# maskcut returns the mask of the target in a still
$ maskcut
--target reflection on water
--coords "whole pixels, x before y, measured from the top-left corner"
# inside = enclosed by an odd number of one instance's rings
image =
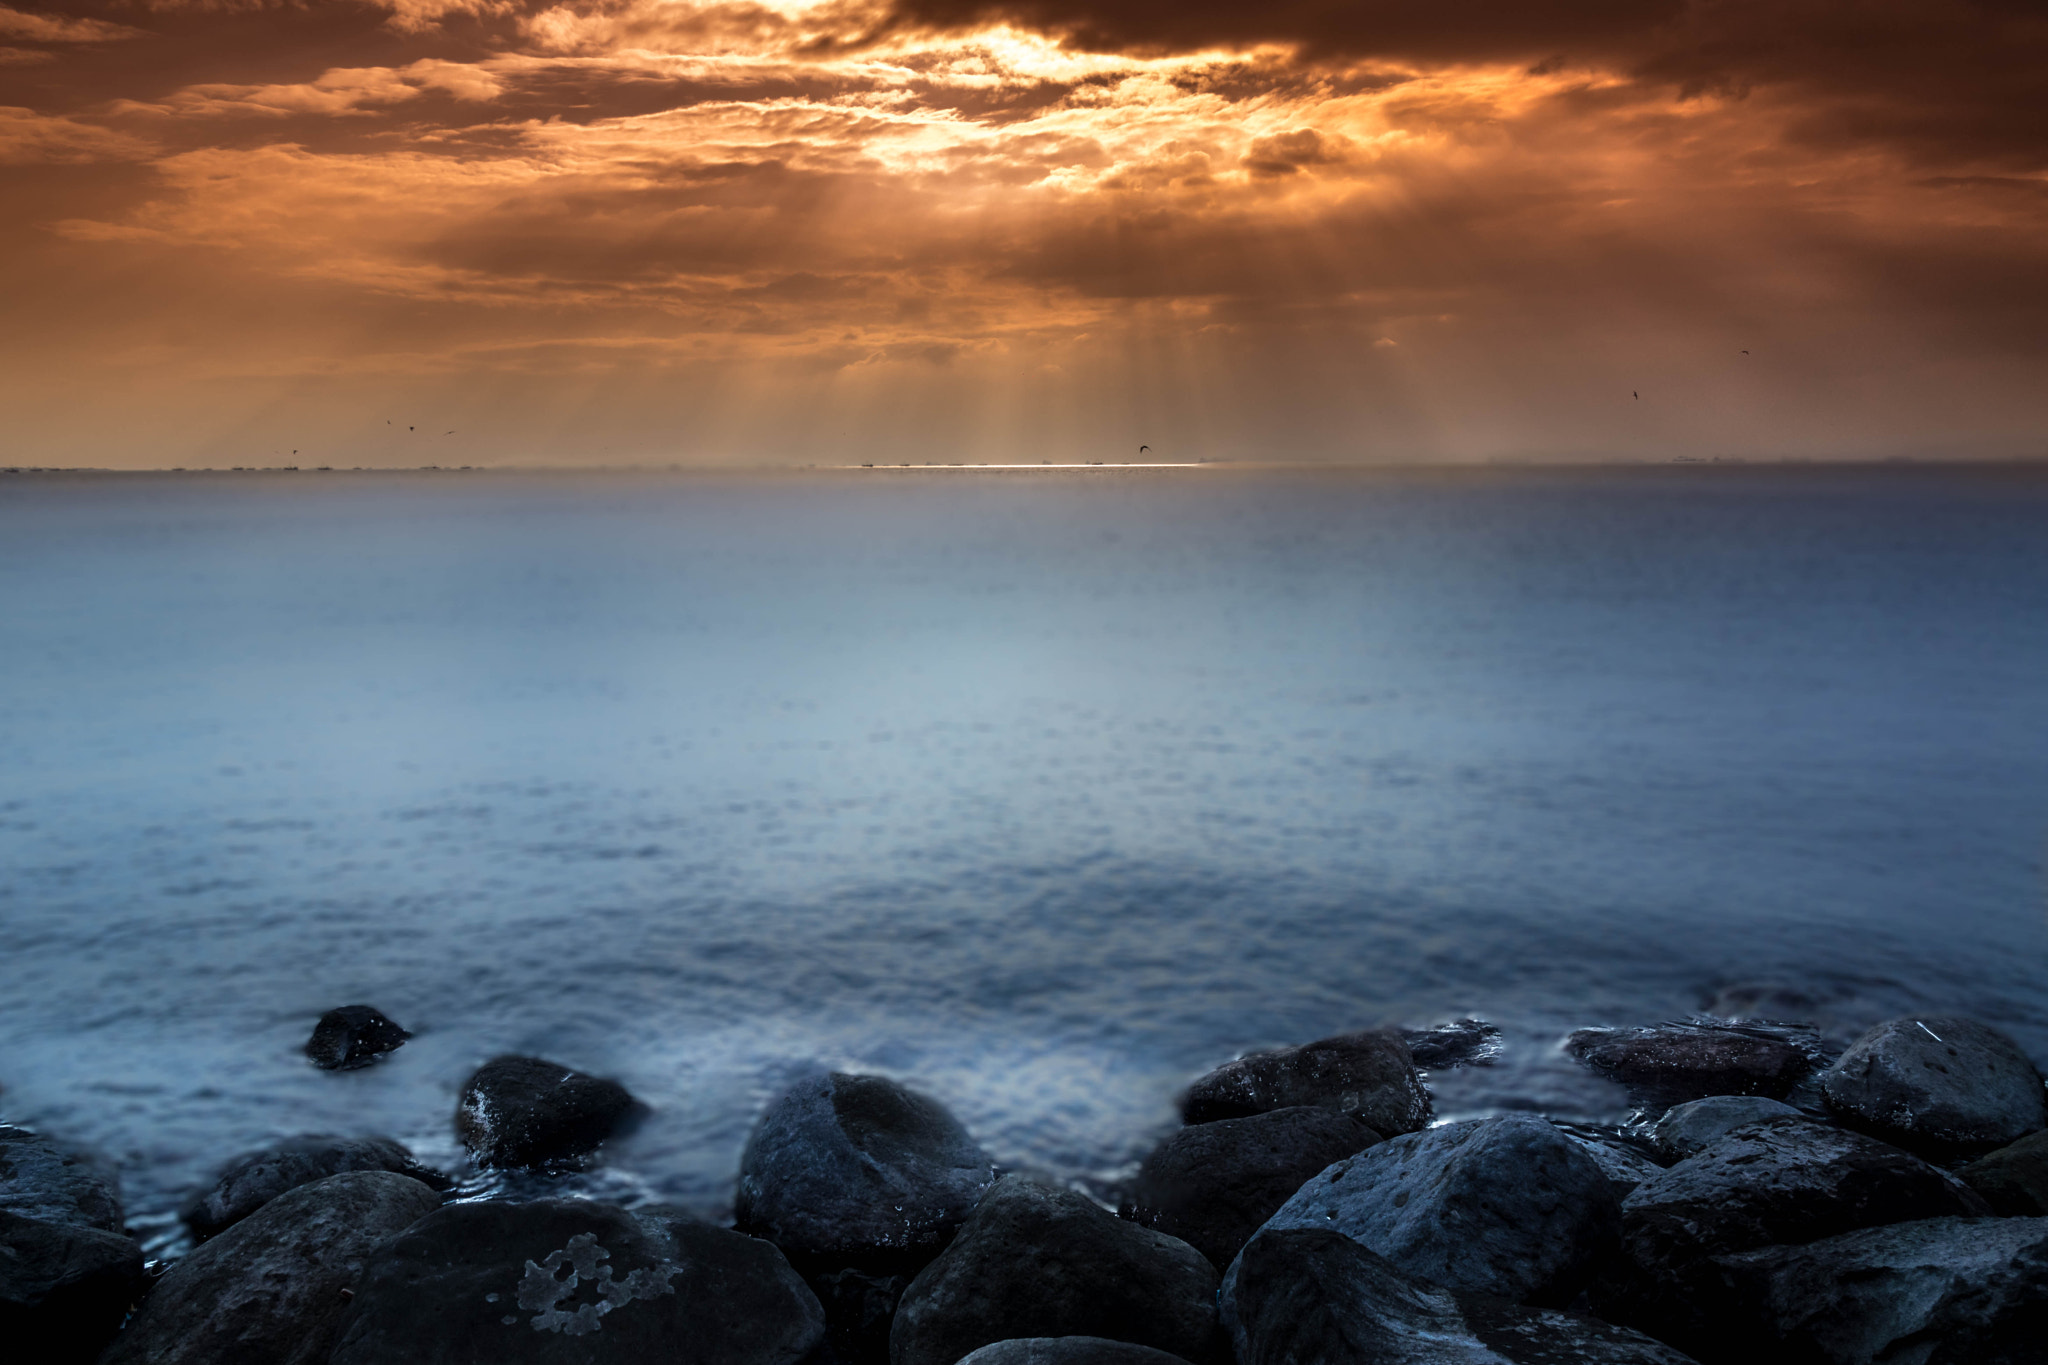
[[[1174,1088],[1237,1050],[1373,1023],[1484,1015],[1508,1030],[1502,1065],[1436,1078],[1444,1111],[1531,1104],[1591,1117],[1619,1102],[1555,1053],[1565,1028],[1681,1015],[1730,982],[1786,982],[1820,998],[1842,1028],[1906,1007],[1975,1011],[2048,1054],[2041,875],[2048,783],[2048,479],[2013,471],[1645,469],[1538,473],[932,475],[11,479],[0,485],[0,1107],[7,1117],[99,1144],[122,1160],[135,1213],[158,1219],[227,1155],[292,1131],[387,1131],[450,1166],[455,1090],[476,1062],[516,1049],[620,1078],[657,1110],[589,1181],[614,1195],[720,1207],[754,1113],[785,1079],[817,1063],[891,1071],[945,1099],[1004,1161],[1106,1179],[1170,1122]],[[364,1000],[418,1034],[382,1066],[319,1074],[298,1051],[321,1009]]]

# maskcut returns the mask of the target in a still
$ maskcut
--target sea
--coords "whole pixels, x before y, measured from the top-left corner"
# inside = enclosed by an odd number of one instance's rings
[[[1430,1077],[1440,1117],[1529,1109],[1596,1122],[1626,1117],[1627,1097],[1560,1053],[1569,1029],[1688,1018],[1741,991],[1793,992],[1838,1043],[1879,1018],[1956,1011],[1992,1022],[2048,1063],[2048,466],[1650,465],[1602,468],[829,470],[781,474],[491,472],[10,475],[0,478],[0,1117],[95,1149],[120,1166],[132,1222],[160,1255],[178,1251],[177,1207],[236,1154],[296,1133],[389,1133],[484,1197],[552,1190],[725,1214],[747,1132],[780,1088],[817,1067],[887,1073],[945,1102],[1006,1167],[1047,1172],[1106,1197],[1175,1120],[1175,1092],[1240,1053],[1365,1027],[1485,1018],[1504,1033],[1497,1061]],[[460,1084],[479,1062],[515,1051],[622,1080],[653,1113],[583,1173],[510,1179],[469,1171],[450,1127]],[[416,1034],[377,1066],[322,1073],[300,1051],[321,1011],[373,1003]]]

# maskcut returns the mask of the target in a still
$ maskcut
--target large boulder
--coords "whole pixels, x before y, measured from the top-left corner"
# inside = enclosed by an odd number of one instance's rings
[[[982,1347],[962,1358],[958,1365],[1189,1365],[1180,1357],[1136,1344],[1086,1336],[1069,1336],[1014,1339]]]
[[[1720,1268],[1729,1285],[1729,1302],[1741,1305],[1748,1338],[1739,1348],[1746,1359],[1801,1365],[2011,1365],[2048,1360],[2048,1218],[2003,1219],[1938,1218],[1858,1231],[1795,1247],[1777,1247],[1721,1258]]]
[[[340,1329],[330,1365],[588,1365],[669,1365],[678,1360],[716,1361],[723,1365],[793,1365],[820,1347],[824,1322],[818,1303],[778,1250],[765,1241],[683,1218],[647,1216],[592,1202],[551,1200],[523,1204],[481,1203],[443,1206],[382,1246],[368,1262]]]
[[[898,1307],[889,1342],[892,1365],[953,1365],[977,1347],[1025,1336],[1092,1336],[1144,1345],[1199,1363],[1217,1359],[1221,1343],[1214,1305],[1218,1274],[1201,1253],[1178,1239],[1120,1220],[1073,1191],[1010,1175],[995,1184],[949,1246],[913,1280]]]
[[[1657,1174],[1665,1165],[1647,1152],[1636,1139],[1606,1126],[1555,1121],[1555,1125],[1564,1136],[1576,1143],[1600,1167],[1618,1204],[1645,1180]]]
[[[20,1356],[43,1365],[65,1365],[92,1360],[121,1324],[129,1308],[144,1286],[144,1262],[139,1244],[124,1236],[77,1222],[39,1219],[0,1209],[0,1339],[12,1351],[34,1350],[37,1354]]]
[[[1336,1161],[1378,1144],[1383,1138],[1353,1115],[1317,1107],[1296,1107],[1186,1127],[1168,1137],[1146,1157],[1128,1190],[1121,1216],[1190,1243],[1222,1271],[1252,1234],[1308,1180]]]
[[[1182,1118],[1189,1124],[1244,1117],[1281,1108],[1315,1106],[1353,1113],[1379,1134],[1388,1135],[1418,1131],[1428,1124],[1432,1112],[1430,1098],[1417,1073],[1407,1043],[1395,1032],[1367,1031],[1328,1038],[1298,1047],[1244,1057],[1220,1067],[1194,1083],[1181,1099]]]
[[[22,1128],[0,1126],[0,1209],[31,1218],[121,1233],[124,1223],[117,1172],[93,1156]]]
[[[349,1005],[330,1010],[320,1017],[305,1047],[306,1054],[315,1066],[325,1069],[351,1069],[367,1065],[403,1044],[412,1034],[372,1007],[365,1005]]]
[[[342,1312],[368,1256],[379,1244],[441,1206],[440,1193],[413,1178],[381,1170],[356,1170],[328,1176],[286,1191],[182,1259],[159,1281],[101,1365],[326,1365]]]
[[[289,1190],[347,1171],[384,1171],[403,1175],[442,1191],[453,1186],[445,1175],[417,1164],[408,1148],[390,1138],[303,1135],[267,1149],[242,1155],[227,1165],[209,1188],[187,1203],[180,1216],[200,1241],[213,1237]]]
[[[1315,1228],[1343,1233],[1387,1259],[1402,1272],[1450,1289],[1545,1305],[1567,1304],[1585,1287],[1596,1268],[1619,1248],[1621,1212],[1602,1167],[1575,1142],[1538,1116],[1512,1114],[1483,1120],[1469,1120],[1395,1138],[1334,1164],[1307,1182],[1265,1225],[1266,1229]]]
[[[1698,1354],[1708,1354],[1730,1312],[1711,1258],[1774,1245],[1801,1244],[1855,1230],[1918,1219],[1989,1213],[1982,1200],[1964,1184],[1911,1155],[1867,1136],[1802,1119],[1771,1121],[1734,1130],[1699,1153],[1640,1185],[1621,1207],[1627,1258],[1622,1272],[1595,1285],[1593,1303],[1602,1316],[1628,1323]]]
[[[1760,1095],[1781,1100],[1814,1068],[1813,1049],[1788,1040],[1783,1029],[1748,1025],[1688,1022],[1627,1029],[1595,1028],[1576,1030],[1565,1039],[1565,1051],[1591,1069],[1622,1085],[1636,1103],[1658,1108],[1715,1095]]]
[[[477,1070],[464,1085],[456,1113],[456,1133],[481,1166],[526,1167],[572,1162],[587,1155],[644,1108],[622,1085],[540,1059],[516,1055],[495,1058]]]
[[[1606,1365],[1690,1365],[1686,1357],[1646,1336],[1578,1315],[1518,1306],[1497,1299],[1460,1295],[1409,1276],[1360,1243],[1324,1228],[1268,1228],[1249,1242],[1227,1276],[1220,1299],[1239,1365]]]
[[[1782,1102],[1758,1096],[1729,1096],[1712,1096],[1674,1106],[1661,1117],[1649,1136],[1653,1147],[1671,1163],[1688,1159],[1737,1127],[1778,1119],[1802,1119],[1802,1112]]]
[[[772,1240],[794,1263],[918,1268],[941,1250],[997,1177],[992,1159],[943,1105],[884,1077],[835,1073],[802,1079],[772,1105],[756,1127],[742,1154],[734,1218],[739,1229]]]
[[[2048,1130],[2030,1136],[1968,1164],[1955,1174],[1983,1197],[1995,1213],[2004,1216],[2033,1217],[2048,1216]]]
[[[1822,1076],[1821,1087],[1827,1104],[1841,1121],[1913,1151],[1940,1158],[1992,1151],[2048,1126],[2048,1096],[2041,1074],[2022,1050],[2003,1033],[1970,1019],[1947,1015],[1890,1020],[1869,1030]]]

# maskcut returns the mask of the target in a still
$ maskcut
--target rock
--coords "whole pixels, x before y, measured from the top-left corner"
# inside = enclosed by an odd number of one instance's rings
[[[343,1320],[330,1365],[560,1365],[601,1360],[608,1365],[645,1365],[697,1359],[727,1365],[792,1365],[821,1346],[822,1310],[779,1251],[765,1241],[683,1218],[637,1216],[615,1207],[581,1200],[449,1205],[430,1214],[373,1253]]]
[[[1589,1125],[1557,1122],[1553,1124],[1566,1137],[1576,1143],[1600,1168],[1618,1205],[1643,1182],[1661,1171],[1663,1166],[1631,1141],[1614,1132]]]
[[[1181,1099],[1183,1121],[1193,1124],[1243,1117],[1287,1107],[1314,1106],[1354,1113],[1381,1135],[1415,1132],[1426,1126],[1432,1113],[1429,1095],[1417,1075],[1407,1044],[1396,1034],[1368,1031],[1329,1038],[1294,1048],[1248,1056],[1221,1067],[1198,1080]]]
[[[396,1049],[413,1035],[371,1006],[351,1005],[327,1011],[318,1021],[305,1047],[305,1052],[314,1065],[323,1069],[351,1069],[368,1065],[381,1055]]]
[[[1401,1036],[1410,1049],[1412,1064],[1420,1071],[1436,1071],[1468,1066],[1488,1066],[1496,1060],[1502,1049],[1502,1033],[1498,1027],[1476,1018],[1466,1018],[1425,1030],[1403,1030]]]
[[[1674,1162],[1689,1158],[1735,1128],[1774,1119],[1804,1117],[1799,1110],[1778,1101],[1756,1096],[1716,1096],[1680,1104],[1668,1110],[1651,1131],[1650,1140],[1661,1155]]]
[[[937,1102],[884,1077],[833,1073],[801,1080],[772,1105],[753,1132],[742,1155],[735,1207],[736,1227],[776,1243],[795,1263],[916,1269],[941,1250],[995,1179],[994,1163],[952,1114]]]
[[[156,1286],[100,1365],[325,1365],[341,1316],[367,1257],[378,1245],[441,1206],[440,1193],[415,1179],[383,1170],[353,1170],[320,1178],[282,1193],[174,1265]]]
[[[552,1062],[524,1056],[501,1056],[483,1065],[464,1085],[456,1115],[457,1135],[479,1163],[486,1166],[523,1167],[568,1162],[589,1154],[644,1107],[618,1082],[592,1077]]]
[[[1458,1295],[1405,1274],[1365,1246],[1329,1229],[1262,1229],[1235,1262],[1222,1290],[1222,1312],[1232,1336],[1238,1365],[1584,1365],[1691,1365],[1685,1356],[1643,1335],[1578,1315],[1516,1306],[1497,1299]]]
[[[1996,1214],[2011,1217],[2048,1216],[2048,1131],[2032,1135],[1984,1157],[1957,1172],[1958,1177],[1978,1192]]]
[[[1782,1100],[1814,1066],[1814,1051],[1787,1040],[1780,1030],[1748,1025],[1697,1023],[1667,1023],[1653,1027],[1622,1029],[1590,1028],[1575,1031],[1565,1039],[1564,1051],[1590,1068],[1625,1087],[1635,1102],[1659,1108],[1715,1095],[1761,1095]]]
[[[87,1227],[118,1234],[125,1229],[117,1173],[93,1156],[24,1129],[0,1126],[0,1210],[39,1220]]]
[[[139,1244],[124,1236],[80,1223],[38,1219],[0,1209],[0,1338],[13,1353],[33,1347],[38,1365],[63,1365],[91,1361],[119,1328],[131,1304],[144,1288],[144,1261]]]
[[[1773,1245],[1800,1244],[1863,1228],[1919,1219],[1988,1213],[1981,1199],[1960,1182],[1899,1149],[1860,1134],[1803,1119],[1770,1121],[1739,1128],[1640,1186],[1622,1205],[1627,1272],[1594,1286],[1593,1307],[1604,1317],[1639,1328],[1697,1354],[1708,1354],[1720,1322],[1734,1310],[1722,1297],[1710,1259]]]
[[[1916,1365],[2014,1365],[2048,1359],[2048,1218],[2004,1219],[1937,1218],[1854,1232],[1795,1247],[1776,1247],[1720,1259],[1732,1303],[1743,1305],[1743,1341],[1734,1348],[1749,1352],[1748,1359],[1852,1365],[1911,1361]]]
[[[1314,1228],[1340,1232],[1383,1256],[1402,1272],[1450,1289],[1548,1305],[1569,1303],[1586,1285],[1596,1266],[1615,1251],[1620,1241],[1620,1208],[1599,1165],[1577,1144],[1540,1117],[1512,1114],[1451,1124],[1388,1141],[1337,1163],[1310,1180],[1265,1224],[1266,1229]]]
[[[1214,1305],[1218,1275],[1201,1253],[1179,1240],[1116,1218],[1073,1191],[1009,1175],[994,1185],[945,1251],[916,1276],[902,1298],[890,1336],[892,1365],[951,1365],[979,1347],[1028,1335],[1091,1336],[1143,1345],[1199,1363],[1219,1359],[1221,1344]]]
[[[348,1138],[329,1135],[301,1135],[269,1149],[242,1155],[225,1167],[211,1188],[187,1203],[180,1216],[200,1241],[211,1238],[289,1190],[347,1171],[385,1171],[403,1175],[442,1191],[453,1187],[447,1176],[416,1163],[407,1147],[383,1136]]]
[[[1317,1107],[1297,1107],[1185,1127],[1166,1139],[1146,1157],[1127,1194],[1121,1216],[1192,1244],[1221,1272],[1247,1240],[1308,1180],[1334,1162],[1381,1142],[1381,1137],[1353,1115]]]
[[[897,1307],[912,1278],[908,1273],[885,1274],[846,1267],[830,1270],[814,1269],[803,1278],[818,1298],[825,1315],[827,1339],[837,1365],[886,1365],[890,1332]]]
[[[1183,1358],[1140,1345],[1087,1336],[1068,1336],[1012,1339],[979,1348],[962,1359],[957,1365],[1189,1365]]]
[[[1948,1015],[1890,1020],[1867,1031],[1823,1076],[1821,1089],[1829,1108],[1842,1122],[1911,1150],[1938,1157],[1982,1153],[2048,1127],[2048,1093],[2039,1070],[2008,1036],[1973,1020]]]

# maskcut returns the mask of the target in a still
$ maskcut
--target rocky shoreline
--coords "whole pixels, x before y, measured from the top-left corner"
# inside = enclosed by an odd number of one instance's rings
[[[170,1267],[146,1267],[108,1168],[48,1135],[0,1127],[0,1322],[12,1361],[114,1365],[634,1365],[685,1360],[750,1365],[1517,1365],[1822,1364],[2011,1365],[2048,1361],[2048,1091],[2035,1064],[2005,1034],[1963,1017],[1887,1020],[1833,1057],[1811,1025],[1716,1018],[1571,1034],[1566,1052],[1629,1090],[1637,1121],[1606,1129],[1519,1113],[1438,1123],[1424,1073],[1488,1062],[1499,1034],[1475,1019],[1425,1031],[1367,1030],[1237,1059],[1196,1080],[1181,1097],[1182,1128],[1158,1143],[1110,1209],[1048,1177],[1002,1170],[944,1106],[886,1077],[825,1072],[799,1079],[761,1117],[741,1156],[732,1229],[665,1206],[626,1209],[582,1199],[450,1201],[451,1182],[390,1138],[309,1136],[234,1159],[182,1211],[198,1248]],[[646,1110],[623,1086],[535,1057],[497,1057],[468,1078],[453,1123],[478,1167],[575,1170]],[[323,1015],[306,1047],[314,1065],[370,1066],[411,1035],[369,1006]]]

